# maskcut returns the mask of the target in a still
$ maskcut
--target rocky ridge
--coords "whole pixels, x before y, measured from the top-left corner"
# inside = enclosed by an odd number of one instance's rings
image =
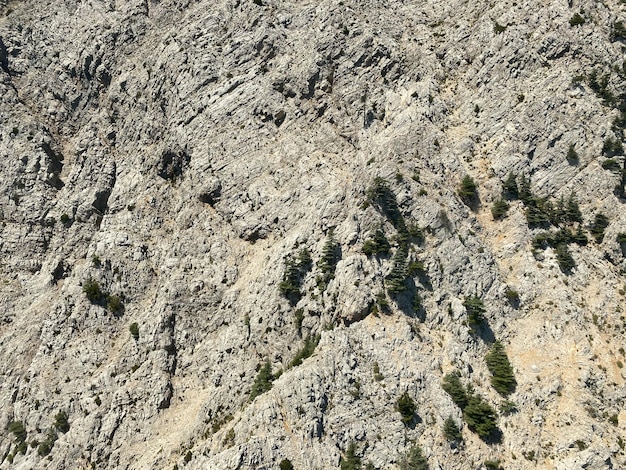
[[[623,167],[622,134],[624,7],[621,3],[458,2],[92,1],[0,2],[0,172],[3,181],[0,198],[0,348],[3,357],[0,390],[0,468],[276,468],[287,459],[296,468],[338,468],[353,443],[357,457],[379,469],[401,468],[408,451],[417,443],[432,468],[531,468],[619,468],[624,466],[624,254]],[[528,178],[533,195],[555,201],[575,195],[583,221],[569,224],[588,235],[588,244],[567,244],[576,267],[562,270],[557,245],[539,247],[535,237],[556,226],[526,223],[529,203],[510,197],[507,217],[495,221],[490,210],[510,172]],[[449,415],[462,425],[463,413],[442,388],[443,377],[455,371],[496,409],[501,436],[483,440],[463,423],[463,444],[447,442],[442,426]],[[491,386],[485,355],[496,338],[503,343],[516,376],[516,390],[504,399]],[[366,256],[362,247],[380,229],[390,243],[389,254]],[[475,296],[483,301],[485,322],[472,329],[467,300]],[[397,401],[405,392],[415,404],[415,416],[403,423]],[[477,184],[477,196],[464,202],[457,191],[466,174]],[[249,396],[267,360],[272,375],[254,401]],[[285,273],[305,248],[311,258],[292,280]],[[609,220],[600,239],[592,237],[597,214]],[[308,340],[315,352],[291,365]],[[398,267],[404,269],[398,293],[392,281]],[[516,412],[499,411],[507,399],[515,404]],[[298,293],[279,288],[294,280]]]

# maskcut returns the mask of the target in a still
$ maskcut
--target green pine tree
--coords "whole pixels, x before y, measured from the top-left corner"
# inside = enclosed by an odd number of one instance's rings
[[[445,375],[442,383],[442,387],[445,392],[452,398],[453,402],[463,410],[467,406],[468,402],[468,395],[460,380],[460,374],[456,372]]]
[[[496,341],[490,349],[485,358],[488,368],[492,376],[491,381],[492,385],[497,392],[503,396],[507,396],[515,390],[517,384],[512,367],[509,361],[504,348],[501,342]]]
[[[426,458],[423,454],[421,447],[415,443],[409,450],[408,454],[405,459],[400,462],[400,470],[428,470],[429,466]]]
[[[467,405],[463,411],[464,418],[470,430],[476,433],[482,438],[486,438],[493,432],[497,430],[496,419],[496,412],[479,394],[474,394],[469,397]]]
[[[462,436],[460,428],[455,421],[452,416],[448,416],[444,423],[443,429],[444,435],[448,441],[453,442],[457,442],[462,440]]]
[[[396,403],[397,410],[398,410],[402,417],[402,421],[405,425],[409,425],[413,421],[415,413],[417,408],[412,398],[406,392],[399,397]]]
[[[509,199],[518,199],[518,187],[516,179],[518,179],[514,173],[510,172],[505,180],[502,185],[503,189],[503,196]]]

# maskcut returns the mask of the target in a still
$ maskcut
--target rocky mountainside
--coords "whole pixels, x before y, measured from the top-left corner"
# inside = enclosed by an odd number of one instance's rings
[[[94,0],[0,0],[0,469],[358,469],[617,469],[626,467],[625,352],[626,239],[624,130],[626,126],[626,5],[619,2],[460,1]]]

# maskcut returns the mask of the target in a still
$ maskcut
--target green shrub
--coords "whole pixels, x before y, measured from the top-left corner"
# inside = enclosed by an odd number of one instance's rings
[[[494,21],[494,25],[493,29],[495,34],[500,34],[504,32],[507,28],[509,26],[505,25],[500,25],[499,23],[495,22]]]
[[[607,158],[607,159],[603,161],[601,165],[603,169],[614,172],[618,173],[622,170],[621,169],[619,162],[613,158]]]
[[[250,394],[249,401],[253,401],[256,397],[268,391],[272,388],[272,382],[274,378],[271,372],[271,365],[268,359],[260,369],[256,377]]]
[[[566,243],[562,243],[557,246],[555,251],[556,255],[557,261],[561,270],[565,273],[567,273],[576,266],[575,262],[570,252],[568,247]]]
[[[98,303],[102,300],[104,296],[99,284],[99,283],[91,278],[90,278],[83,282],[83,291],[86,295],[89,301],[93,303]]]
[[[400,470],[428,470],[429,466],[426,458],[423,454],[423,452],[420,446],[415,443],[409,450],[407,455],[405,459],[400,462]]]
[[[63,213],[60,217],[60,220],[63,225],[67,225],[69,224],[71,219],[70,218],[67,213]]]
[[[535,459],[535,451],[533,450],[529,451],[523,451],[522,454],[526,460],[530,461],[534,461]]]
[[[54,425],[55,429],[63,433],[67,433],[69,431],[70,427],[68,420],[68,414],[63,411],[59,411],[55,416],[55,420]]]
[[[294,469],[293,465],[289,459],[283,459],[279,464],[279,469],[282,470],[294,470]]]
[[[514,375],[513,369],[509,361],[504,348],[501,342],[496,341],[490,349],[485,358],[488,368],[492,376],[491,379],[491,384],[497,392],[503,396],[507,396],[515,390],[517,384]]]
[[[483,462],[484,465],[486,470],[504,470],[504,469],[501,465],[501,464],[500,460],[494,460],[496,461],[489,460],[487,460]]]
[[[402,417],[402,421],[405,425],[409,425],[413,421],[415,414],[417,408],[412,398],[406,392],[400,396],[396,402],[396,408]]]
[[[518,291],[513,289],[509,287],[507,287],[505,291],[505,295],[509,302],[514,306],[516,306],[520,301],[520,297]]]
[[[575,145],[570,145],[568,149],[568,151],[566,155],[566,158],[569,164],[574,165],[578,164],[579,162],[579,156],[575,149]]]
[[[608,137],[604,142],[602,152],[605,156],[610,157],[616,156],[625,154],[621,140]],[[609,169],[613,172],[613,168],[606,168],[604,169]],[[613,163],[609,163],[610,166],[613,167]],[[604,162],[602,167],[604,168]]]
[[[626,233],[618,233],[617,238],[617,240],[619,244],[622,244],[626,243]]]
[[[19,453],[23,455],[25,455],[28,446],[26,442],[19,442],[16,446],[14,451],[14,455],[18,455],[16,454]]]
[[[304,247],[299,252],[296,257],[288,256],[285,260],[285,269],[282,280],[279,284],[279,289],[282,294],[289,299],[292,305],[295,305],[301,296],[300,287],[303,279],[307,272],[311,269],[312,261],[310,253],[306,247]]]
[[[45,440],[39,443],[37,452],[39,456],[47,456],[51,451],[55,443],[58,438],[57,434],[52,427],[48,432]]]
[[[300,335],[301,337],[302,331],[302,325],[304,318],[304,313],[303,309],[298,309],[294,312],[295,324],[299,336]]]
[[[415,223],[409,223],[407,227],[407,232],[413,243],[422,244],[425,240],[424,230]]]
[[[587,245],[588,241],[588,238],[582,230],[582,226],[579,226],[576,232],[570,233],[569,236],[569,240],[574,243],[579,244],[577,245],[582,246]]]
[[[301,365],[304,360],[312,355],[320,339],[320,335],[317,335],[313,337],[308,336],[305,340],[303,348],[298,352],[289,364],[289,367],[295,367]]]
[[[581,25],[585,23],[585,19],[578,13],[576,13],[570,18],[569,23],[572,27]]]
[[[493,219],[496,220],[500,219],[506,216],[510,206],[504,199],[498,199],[492,204],[491,211]]]
[[[14,435],[16,440],[18,443],[25,442],[27,436],[27,432],[22,422],[20,421],[14,421],[8,424],[8,431]]]
[[[378,362],[374,362],[373,366],[374,380],[377,381],[382,381],[384,378],[385,377],[381,374],[380,369]]]
[[[465,297],[463,304],[466,309],[467,313],[467,318],[468,324],[471,330],[473,330],[485,321],[484,313],[487,312],[481,299],[475,296]]]
[[[463,410],[467,406],[468,402],[468,395],[460,380],[460,375],[457,371],[446,375],[443,380],[442,385],[443,390],[448,394],[456,405]]]
[[[107,307],[110,312],[115,315],[121,313],[123,306],[122,302],[119,296],[115,295],[110,295],[106,297],[107,303]]]
[[[508,415],[518,411],[517,404],[509,400],[505,400],[501,403],[500,408],[500,412],[504,415]]]
[[[382,292],[378,292],[375,296],[375,304],[374,304],[377,309],[384,313],[388,313],[389,311],[389,303],[385,294],[385,292],[381,291]]]
[[[503,190],[503,196],[509,199],[518,199],[518,193],[517,176],[511,172],[502,184]]]
[[[605,230],[609,224],[609,219],[604,214],[598,213],[600,214],[596,214],[593,222],[590,226],[590,232],[594,238],[597,243],[601,243],[603,239]]]
[[[537,227],[546,226],[551,223],[551,207],[547,200],[548,199],[531,196],[526,204],[525,213],[527,223],[529,227]]]
[[[457,192],[462,201],[468,206],[472,206],[476,204],[478,197],[478,193],[477,186],[475,182],[470,175],[466,175],[462,180]]]
[[[626,28],[622,21],[615,21],[611,27],[610,38],[611,41],[620,41],[626,39]]]
[[[362,463],[360,458],[356,454],[356,445],[352,441],[346,451],[345,455],[342,455],[340,462],[340,470],[360,470],[362,467]]]
[[[129,330],[131,334],[135,341],[138,341],[139,337],[139,329],[138,324],[136,321],[129,326]]]
[[[451,442],[457,442],[462,440],[462,434],[460,428],[455,421],[452,416],[448,416],[444,422],[443,429],[444,435],[447,440]]]

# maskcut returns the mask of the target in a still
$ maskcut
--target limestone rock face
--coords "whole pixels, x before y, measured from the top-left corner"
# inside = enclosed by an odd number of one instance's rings
[[[624,8],[618,3],[409,1],[143,0],[0,0],[0,469],[120,468],[275,469],[290,462],[295,469],[337,469],[351,446],[365,468],[397,469],[417,444],[433,469],[481,468],[498,460],[503,468],[626,468],[625,357],[626,233],[624,140],[626,91]],[[466,407],[465,414],[442,387],[445,375],[457,372],[464,387],[493,408],[498,430],[481,439]],[[517,385],[506,398],[494,391],[485,356],[496,339],[504,345]],[[463,442],[449,442],[443,430],[449,416],[461,427]],[[469,174],[478,191],[470,197],[459,196],[460,183]],[[509,207],[504,217],[494,219],[491,208],[503,196]],[[404,416],[398,399],[406,394],[415,406],[414,416]],[[518,196],[502,190],[509,174],[517,177]]]

